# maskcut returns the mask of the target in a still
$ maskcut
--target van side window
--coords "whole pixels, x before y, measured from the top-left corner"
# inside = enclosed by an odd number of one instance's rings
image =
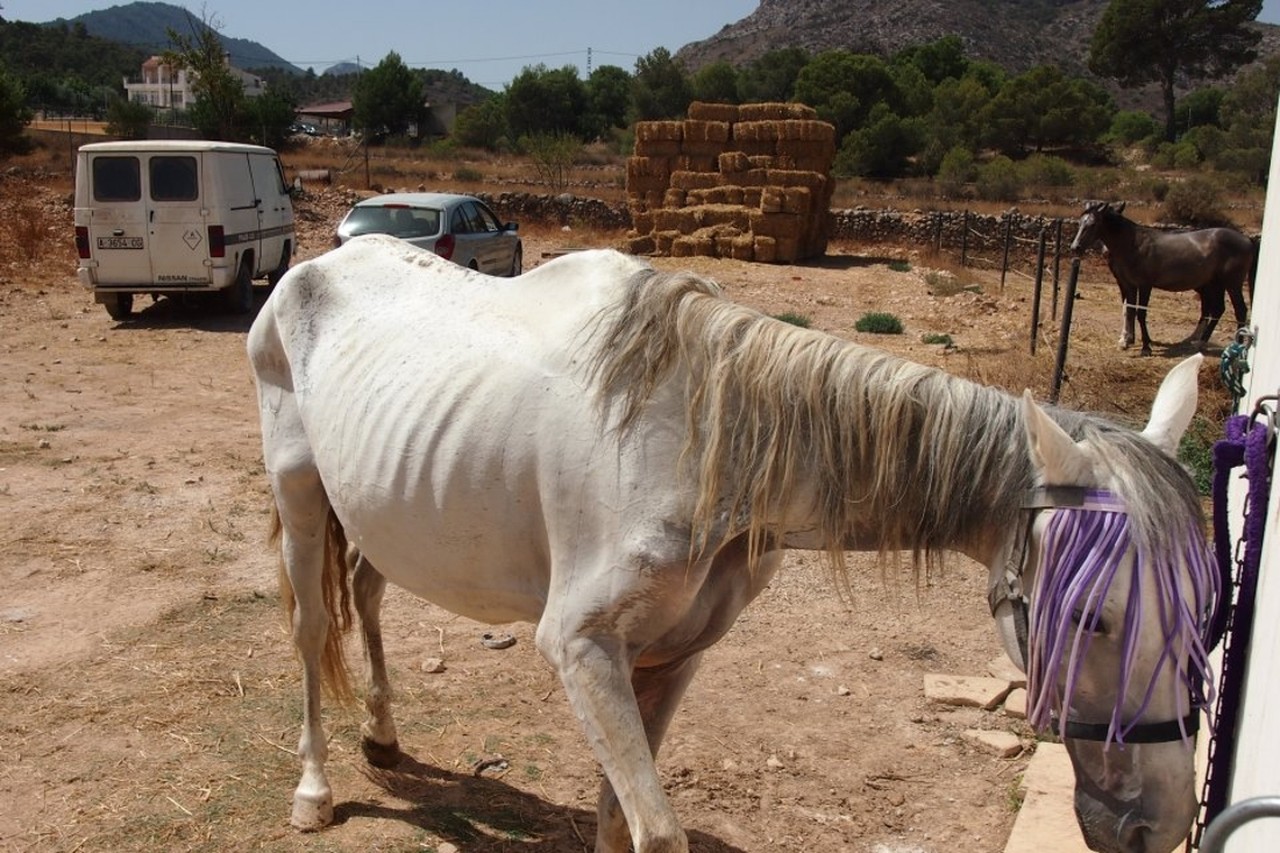
[[[191,156],[167,156],[157,155],[152,157],[149,163],[150,193],[152,201],[195,201],[198,197],[198,169],[196,158]]]
[[[92,172],[94,199],[100,202],[135,202],[141,199],[140,165],[138,158],[129,156],[99,156],[92,159]]]

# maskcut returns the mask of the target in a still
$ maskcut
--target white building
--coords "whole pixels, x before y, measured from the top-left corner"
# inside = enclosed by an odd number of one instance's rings
[[[129,101],[146,104],[158,109],[188,110],[196,101],[192,86],[194,75],[184,68],[174,69],[159,56],[152,56],[142,64],[140,81],[132,82],[126,78],[123,83]],[[233,75],[241,81],[246,96],[257,97],[265,92],[265,82],[257,76],[230,65],[228,59],[227,66]]]

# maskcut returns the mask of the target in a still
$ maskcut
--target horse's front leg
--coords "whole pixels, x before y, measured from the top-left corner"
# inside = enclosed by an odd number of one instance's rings
[[[1141,286],[1138,290],[1138,304],[1134,312],[1140,330],[1142,342],[1141,356],[1152,356],[1151,342],[1147,322],[1147,313],[1151,292],[1151,286]],[[1130,327],[1130,336],[1133,331]]]
[[[660,667],[647,669],[636,668],[632,676],[632,686],[640,711],[651,755],[656,757],[668,727],[701,660],[701,652],[679,661]],[[626,853],[630,844],[630,832],[617,795],[609,779],[606,775],[601,784],[597,807],[598,814],[596,853]]]
[[[1217,323],[1225,310],[1226,297],[1223,289],[1215,286],[1215,282],[1211,282],[1197,291],[1200,297],[1201,305],[1201,317],[1192,338],[1201,352],[1207,347]]]
[[[353,592],[369,668],[369,680],[365,700],[368,716],[361,726],[361,748],[368,762],[376,767],[393,767],[400,757],[397,734],[391,711],[392,692],[387,674],[380,622],[380,610],[387,582],[362,554],[356,561],[353,577]]]
[[[560,675],[568,699],[602,767],[630,831],[630,841],[635,853],[688,853],[688,840],[662,789],[641,708],[631,682],[637,652],[665,633],[688,605],[679,587],[686,575],[685,566],[672,570],[650,560],[627,559],[622,567],[614,556],[595,577],[581,569],[576,577],[562,581],[558,590],[553,590],[536,632],[537,648]],[[627,853],[626,836],[620,836],[612,797],[601,794],[601,804],[606,810],[600,817],[596,853]]]
[[[1123,310],[1123,328],[1119,343],[1121,349],[1128,349],[1133,343],[1135,338],[1134,329],[1136,312],[1135,297],[1128,292],[1121,286],[1121,294]]]

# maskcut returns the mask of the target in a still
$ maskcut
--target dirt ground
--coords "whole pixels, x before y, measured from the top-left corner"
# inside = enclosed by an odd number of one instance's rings
[[[67,184],[17,170],[0,176],[0,353],[0,541],[0,851],[215,850],[590,851],[599,771],[554,676],[532,647],[532,625],[498,626],[518,641],[502,652],[481,645],[481,626],[394,591],[388,594],[385,629],[404,759],[391,771],[372,771],[359,756],[357,708],[326,707],[337,823],[322,833],[301,837],[288,827],[299,713],[299,680],[275,591],[275,557],[265,545],[268,505],[253,387],[243,349],[249,319],[197,300],[142,300],[137,318],[118,324],[75,281]],[[871,558],[855,555],[853,598],[838,598],[812,554],[792,554],[778,580],[709,654],[678,715],[659,761],[667,790],[698,851],[855,851],[861,853],[1001,851],[1017,810],[1018,780],[1036,740],[1023,724],[998,712],[930,705],[922,693],[925,672],[981,676],[1000,651],[985,604],[985,573],[960,557],[918,587],[906,570],[882,573]],[[691,267],[722,282],[731,297],[771,313],[803,313],[816,327],[994,384],[1048,396],[1057,339],[1047,295],[1037,355],[1030,356],[1031,276],[959,269],[898,247],[833,246],[822,262],[791,267],[706,259],[655,259],[659,267]],[[1116,350],[1120,310],[1113,285],[1097,262],[1085,266],[1062,402],[1140,424],[1160,378],[1183,351],[1158,343],[1153,359]],[[302,259],[324,251],[345,198],[325,189],[298,203]],[[572,247],[611,244],[621,236],[525,227],[527,267]],[[1195,324],[1194,296],[1156,293],[1151,322],[1156,341],[1178,340]],[[1019,758],[997,759],[961,737],[971,728],[1013,730],[1027,747]],[[906,328],[896,337],[856,333],[853,322],[871,310],[895,313]],[[1219,419],[1226,396],[1208,364],[1202,374],[1202,415]],[[955,346],[922,343],[923,334],[949,334]],[[442,658],[446,670],[430,673],[429,658]]]

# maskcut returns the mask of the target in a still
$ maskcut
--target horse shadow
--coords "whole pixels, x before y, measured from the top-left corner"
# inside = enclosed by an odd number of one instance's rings
[[[407,808],[368,802],[348,802],[335,805],[334,826],[359,817],[400,821],[453,843],[471,853],[496,853],[516,850],[545,853],[594,849],[596,822],[595,812],[556,804],[492,777],[453,772],[423,763],[402,752],[395,766],[388,768],[363,767],[364,776],[391,796],[408,804]],[[699,831],[689,831],[690,850],[700,853],[746,853],[741,849]]]

